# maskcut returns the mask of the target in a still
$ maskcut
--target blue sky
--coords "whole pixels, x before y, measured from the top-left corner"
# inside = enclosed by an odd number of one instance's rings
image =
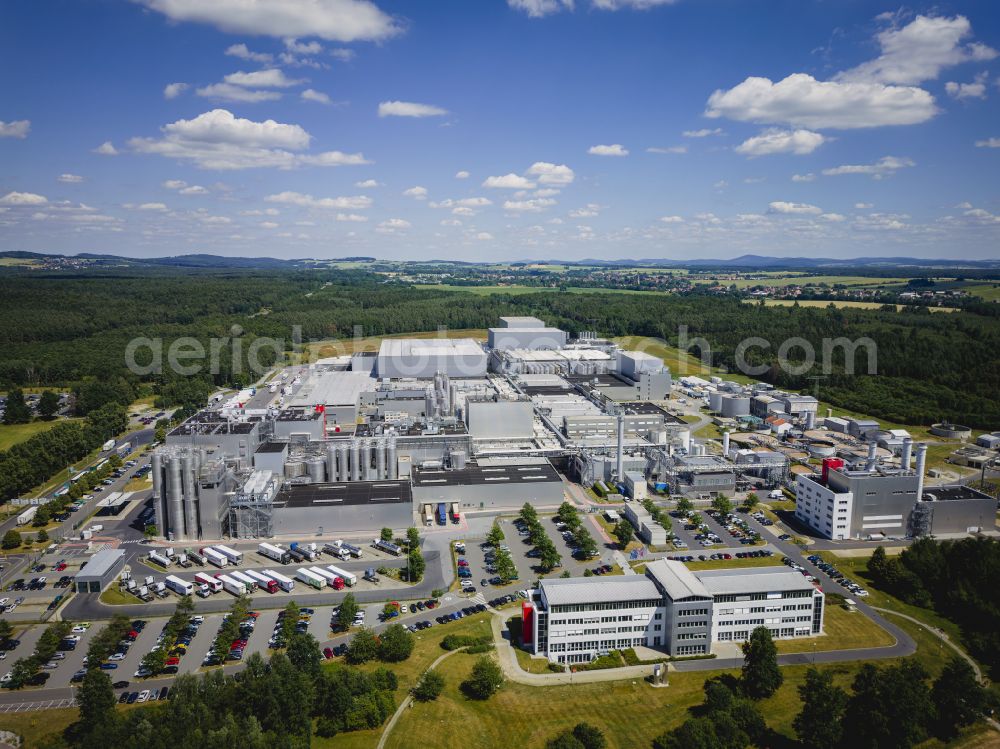
[[[983,258],[1000,256],[1000,13],[990,1],[903,6],[857,1],[746,2],[738,0],[436,0],[429,2],[331,0],[7,0],[0,9],[0,249],[154,256],[197,252],[284,257],[374,256],[383,258],[532,259],[733,257],[739,254]]]

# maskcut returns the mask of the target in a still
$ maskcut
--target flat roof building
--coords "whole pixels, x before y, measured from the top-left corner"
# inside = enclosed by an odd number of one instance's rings
[[[120,549],[103,549],[93,555],[74,577],[73,588],[79,593],[101,593],[118,575],[124,566],[125,552]]]
[[[431,379],[438,371],[451,377],[484,377],[487,369],[487,355],[482,346],[472,338],[447,339],[443,338],[423,339],[400,338],[396,339],[384,339],[381,343],[376,364],[376,373],[380,377]]]

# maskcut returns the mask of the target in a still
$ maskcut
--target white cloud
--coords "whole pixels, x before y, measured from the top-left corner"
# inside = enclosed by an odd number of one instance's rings
[[[574,218],[586,218],[598,216],[601,208],[600,204],[590,203],[583,208],[573,210],[568,213],[569,217]]]
[[[459,170],[455,175],[455,179],[466,179],[470,177],[470,172],[465,170]]]
[[[709,98],[705,115],[711,118],[724,117],[740,121],[789,124],[796,127],[813,128],[851,129],[893,125],[917,124],[932,118],[937,112],[933,96],[920,88],[893,86],[879,83],[819,81],[806,73],[791,74],[776,83],[765,77],[750,77],[728,91],[716,90]]]
[[[558,165],[547,162],[535,162],[527,171],[528,174],[537,177],[538,183],[549,185],[567,185],[572,183],[575,179],[575,175],[572,169],[566,165]]]
[[[304,80],[292,79],[288,78],[280,68],[270,68],[262,70],[249,72],[240,71],[226,75],[224,79],[224,83],[250,88],[287,88],[302,84]]]
[[[118,150],[114,146],[111,141],[106,141],[92,151],[97,154],[112,156],[118,155]]]
[[[256,90],[248,89],[238,85],[223,82],[209,85],[196,89],[196,94],[201,97],[221,101],[232,102],[255,103],[278,100],[282,98],[282,94],[275,91]]]
[[[8,122],[0,121],[0,137],[11,137],[21,139],[25,139],[30,131],[31,124],[30,120],[18,120]]]
[[[462,226],[463,222],[458,219],[445,219],[439,222],[441,226]]]
[[[992,137],[990,138],[976,141],[975,144],[976,147],[985,148],[1000,148],[1000,138],[996,137]]]
[[[368,221],[368,217],[357,214],[352,214],[338,213],[335,218],[339,222],[349,222],[360,223]]]
[[[391,218],[382,222],[377,226],[375,231],[379,233],[394,233],[400,230],[411,228],[411,223],[403,219],[395,218]]]
[[[84,178],[82,176],[68,173],[63,173],[57,177],[57,181],[64,183],[71,184],[75,184],[83,182]]]
[[[950,96],[956,99],[961,100],[973,98],[986,99],[986,82],[989,74],[985,71],[976,75],[972,83],[959,83],[952,81],[946,82],[945,87],[946,93]]]
[[[951,18],[918,15],[913,21],[901,28],[893,27],[880,32],[877,37],[882,53],[878,58],[864,63],[837,76],[840,81],[906,84],[916,84],[937,78],[942,69],[966,62],[991,60],[997,56],[997,51],[978,43],[962,44],[963,40],[971,35],[971,23],[962,15]]]
[[[854,204],[854,208],[860,210],[864,210],[871,209],[874,205],[871,203],[862,202],[858,202]]]
[[[163,93],[164,98],[169,100],[176,98],[189,88],[189,84],[182,82],[174,82],[176,83],[171,83],[165,86]]]
[[[676,215],[668,215],[660,218],[659,221],[669,224],[683,223],[684,219],[680,216]]]
[[[207,194],[208,190],[204,187],[199,185],[190,185],[179,190],[179,194],[187,196]]]
[[[769,213],[796,215],[819,215],[823,213],[822,209],[817,206],[808,204],[782,201],[774,201],[769,204]]]
[[[528,212],[535,213],[543,211],[557,203],[554,199],[539,198],[535,199],[512,201],[505,201],[503,207],[505,211],[512,213],[519,213]]]
[[[163,202],[151,202],[149,203],[145,203],[135,206],[136,210],[150,212],[165,212],[169,209]]]
[[[369,208],[373,203],[372,199],[366,196],[357,196],[326,198],[316,198],[310,195],[291,191],[285,191],[264,198],[265,202],[288,204],[304,207],[346,210],[363,210]]]
[[[591,146],[588,150],[588,154],[593,155],[622,157],[626,156],[630,153],[622,144],[610,144],[608,145],[597,145]]]
[[[803,129],[793,131],[771,128],[764,131],[759,135],[751,137],[735,148],[736,153],[753,158],[768,155],[788,153],[799,155],[810,154],[826,141],[825,137],[818,133]]]
[[[400,24],[368,0],[211,0],[139,0],[143,4],[175,21],[186,21],[211,25],[227,33],[270,36],[280,38],[315,37],[331,41],[345,42],[382,40],[402,32]]]
[[[436,116],[442,116],[448,114],[447,110],[437,106],[413,102],[395,101],[384,101],[379,104],[378,109],[378,117],[385,117],[392,116],[403,117],[420,118]]]
[[[662,154],[682,154],[687,153],[688,149],[687,146],[681,145],[682,146],[664,147],[650,147],[645,150],[649,153]]]
[[[310,101],[327,105],[332,104],[332,100],[327,94],[310,88],[303,90],[300,94],[300,98],[304,101]]]
[[[418,200],[424,200],[427,198],[428,192],[427,188],[418,185],[407,189],[403,191],[403,195],[405,196],[414,198]]]
[[[508,0],[508,6],[516,10],[522,11],[530,17],[539,18],[556,13],[564,9],[572,10],[574,6],[574,0]]]
[[[343,62],[349,62],[355,57],[355,53],[353,50],[345,48],[333,48],[329,50],[329,55]]]
[[[378,187],[382,184],[373,179],[366,179],[368,180],[359,181],[355,183],[355,187],[363,189],[369,189]]]
[[[273,55],[268,53],[262,53],[250,51],[245,43],[241,43],[232,45],[225,50],[225,54],[229,56],[233,56],[238,58],[263,64],[268,64],[273,62]]]
[[[706,128],[702,129],[683,131],[682,136],[689,138],[703,138],[711,136],[722,135],[724,131],[720,128],[711,129]]]
[[[200,222],[211,225],[226,225],[232,223],[232,219],[224,216],[206,215],[200,217]]]
[[[322,44],[314,40],[306,43],[300,42],[294,38],[285,38],[283,41],[287,50],[292,53],[306,55],[315,55],[320,54],[323,50]]]
[[[826,176],[835,176],[856,174],[871,175],[875,180],[894,174],[898,169],[914,167],[915,163],[911,158],[887,156],[872,164],[856,165],[843,165],[823,170],[822,174]]]
[[[0,198],[0,205],[15,206],[31,206],[44,205],[48,203],[47,198],[41,195],[33,193],[12,191]]]
[[[172,180],[167,180],[162,183],[162,186],[167,189],[174,190],[179,190],[187,186],[186,182],[182,180],[170,179]]]
[[[513,189],[532,189],[536,186],[534,182],[522,176],[513,173],[509,173],[501,176],[489,176],[482,184],[483,187],[490,188]]]
[[[542,197],[542,198],[555,196],[561,193],[561,190],[556,188],[543,188],[534,191],[533,194],[534,197]]]
[[[264,221],[259,223],[262,228],[271,230],[279,227],[280,225],[278,223],[271,221]]]
[[[808,173],[804,174],[795,174],[790,178],[794,182],[810,182],[815,181],[816,177],[815,173]]]
[[[846,221],[846,217],[844,215],[836,213],[824,213],[820,215],[820,218],[826,221],[831,222],[837,223],[841,222]]]
[[[163,138],[134,138],[129,141],[130,147],[138,153],[156,154],[172,159],[193,161],[197,166],[205,169],[228,170],[262,167],[288,169],[304,165],[327,166],[370,164],[361,153],[350,154],[338,151],[331,151],[314,154],[292,153],[307,149],[312,137],[299,125],[279,123],[273,120],[259,122],[236,117],[226,109],[215,109],[188,120],[179,120],[161,127]]]
[[[493,240],[494,236],[488,232],[480,232],[476,234],[476,239],[483,241]]]
[[[723,179],[718,181],[713,184],[713,188],[720,191],[728,188],[729,184],[727,180]]]
[[[249,217],[256,216],[276,216],[280,215],[280,210],[273,208],[261,209],[253,209],[240,211],[240,215]]]

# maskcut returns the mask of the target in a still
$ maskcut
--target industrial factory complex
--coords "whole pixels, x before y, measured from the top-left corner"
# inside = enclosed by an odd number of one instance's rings
[[[798,496],[797,519],[824,538],[844,539],[968,532],[992,524],[991,498],[965,486],[923,488],[924,445],[915,446],[908,433],[880,432],[877,423],[859,419],[820,418],[815,397],[778,391],[762,382],[749,387],[715,378],[683,377],[676,383],[662,360],[586,332],[575,338],[532,317],[503,317],[483,344],[472,339],[385,339],[377,352],[340,356],[280,372],[257,393],[254,388],[214,402],[169,432],[152,457],[153,501],[157,531],[169,541],[338,534],[439,523],[447,513],[512,511],[526,504],[552,508],[564,501],[567,480],[594,488],[597,493],[644,499],[649,491],[702,498],[754,489],[790,488]],[[722,436],[718,439],[693,439],[689,424],[668,407],[671,397],[709,408]],[[625,515],[648,544],[664,545],[668,535],[636,504]]]

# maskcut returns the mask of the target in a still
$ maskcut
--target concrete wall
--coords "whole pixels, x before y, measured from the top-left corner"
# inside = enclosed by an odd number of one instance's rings
[[[404,528],[414,525],[413,504],[406,502],[394,503],[372,503],[365,505],[345,505],[337,507],[326,505],[275,508],[271,517],[274,536],[308,536],[320,534],[320,528],[324,534],[370,531],[376,534],[381,527]]]
[[[957,499],[923,503],[930,506],[932,512],[931,533],[936,535],[947,534],[965,534],[969,528],[982,528],[991,529],[995,526],[996,501],[992,499]]]
[[[536,482],[514,483],[503,485],[457,485],[413,486],[413,505],[418,506],[423,503],[458,502],[463,510],[517,509],[526,503],[536,506],[558,506],[564,499],[562,482]]]
[[[521,439],[533,437],[533,406],[529,400],[519,401],[502,400],[498,401],[485,401],[467,400],[465,417],[469,432],[474,439]]]

